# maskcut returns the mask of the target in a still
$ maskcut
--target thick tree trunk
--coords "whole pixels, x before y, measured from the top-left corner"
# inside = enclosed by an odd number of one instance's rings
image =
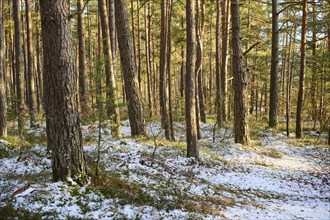
[[[72,44],[71,39],[71,26],[69,18],[70,8],[67,0],[55,0],[51,1],[45,0],[40,0],[41,11],[41,15],[44,62],[44,82],[47,135],[47,148],[52,150],[53,181],[65,180],[70,177],[75,179],[76,181],[84,183],[86,175],[86,170],[82,146],[82,137],[80,127],[80,122],[78,112],[78,99],[76,91],[76,77],[74,65]]]
[[[270,92],[269,101],[270,105],[269,114],[269,126],[272,128],[276,128],[278,122],[277,122],[278,100],[278,84],[277,86],[278,78],[278,63],[279,59],[278,57],[279,53],[278,42],[279,44],[278,23],[278,11],[277,9],[278,5],[277,0],[272,0],[272,50],[271,63]]]
[[[243,144],[249,144],[248,121],[248,109],[246,105],[247,85],[247,79],[246,72],[243,67],[242,56],[241,42],[240,38],[241,36],[240,31],[240,13],[239,0],[231,0],[232,27],[232,49],[233,53],[232,64],[233,73],[234,97],[234,124],[235,142]]]
[[[129,118],[131,129],[132,135],[141,135],[145,134],[145,127],[143,111],[141,98],[139,90],[137,75],[135,67],[134,59],[132,51],[132,38],[131,33],[129,27],[129,23],[126,9],[124,0],[115,0],[115,9],[116,23],[118,38],[119,47],[121,60],[121,64],[124,77],[125,84],[125,88],[128,100],[128,106]]]
[[[296,138],[302,138],[302,116],[303,106],[304,92],[305,76],[306,56],[306,39],[307,19],[307,0],[303,0],[303,10],[302,8],[303,13],[302,22],[301,41],[301,45],[300,70],[299,87],[297,103],[296,124]]]
[[[195,60],[196,49],[195,24],[195,20],[194,16],[195,12],[194,5],[195,7],[195,0],[186,0],[186,32],[187,36],[186,45],[186,88],[185,92],[186,94],[185,98],[186,106],[186,127],[187,149],[187,157],[192,157],[199,158],[199,151],[197,143],[197,138],[196,115],[196,102],[195,98],[196,90]]]
[[[4,5],[4,1],[0,0],[0,137],[6,137],[7,135],[7,102],[6,97],[5,82],[6,72],[5,53],[5,40],[4,19],[4,10],[3,12]]]
[[[84,19],[83,4],[83,0],[77,0],[78,20],[77,28],[78,30],[79,52],[79,87],[80,99],[81,113],[84,115],[88,115],[90,112],[89,100],[88,95],[88,89],[86,73],[86,53],[85,38]]]
[[[15,36],[14,34],[15,42],[15,72],[16,94],[16,107],[18,123],[18,132],[21,137],[24,128],[24,124],[23,117],[25,105],[24,104],[24,76],[22,58],[22,48],[23,46],[21,37],[22,33],[21,26],[21,18],[20,13],[19,0],[13,0],[13,10],[14,22]]]

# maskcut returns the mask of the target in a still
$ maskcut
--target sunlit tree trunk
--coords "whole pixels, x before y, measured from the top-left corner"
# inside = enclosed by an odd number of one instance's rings
[[[79,86],[81,113],[84,115],[88,115],[90,111],[90,109],[88,97],[88,89],[86,71],[86,51],[85,36],[84,19],[83,4],[83,0],[77,0],[78,19],[77,28],[78,33],[79,49],[78,58],[79,56]]]
[[[124,0],[115,0],[115,12],[116,24],[120,54],[121,62],[122,69],[125,83],[125,88],[128,100],[128,111],[130,124],[131,128],[131,132],[133,136],[137,135],[141,135],[145,134],[145,127],[141,96],[139,91],[138,80],[134,60],[132,46],[132,38],[129,26],[127,11]]]
[[[13,0],[13,6],[14,26],[15,32],[14,37],[15,41],[14,39],[15,45],[14,43],[15,51],[15,73],[16,95],[16,108],[18,123],[18,131],[19,135],[22,135],[24,124],[23,117],[25,105],[24,104],[24,74],[23,70],[22,49],[23,45],[21,37],[22,35],[20,9],[19,4],[19,0]]]
[[[223,0],[221,5],[222,15],[222,27],[221,25],[222,33],[222,51],[221,60],[222,58],[221,65],[221,96],[222,94],[221,101],[221,114],[222,120],[225,124],[226,123],[227,119],[227,83],[228,55],[228,43],[229,37],[228,39],[229,20],[230,16],[229,9],[230,3],[229,5],[229,0]]]
[[[73,51],[71,39],[72,35],[71,30],[71,24],[68,18],[70,11],[70,6],[68,0],[55,0],[51,1],[45,0],[40,1],[41,11],[42,34],[44,61],[44,82],[47,135],[47,147],[52,150],[53,181],[65,181],[70,177],[81,183],[86,183],[86,170],[82,146],[82,137],[78,112],[78,97],[76,91],[76,77],[74,65]]]
[[[273,128],[277,127],[278,98],[278,84],[277,86],[278,78],[278,74],[279,50],[278,45],[279,41],[278,24],[278,9],[277,11],[278,4],[277,0],[272,0],[272,50],[271,63],[270,92],[269,101],[270,105],[269,114],[269,126]]]
[[[116,86],[116,82],[113,70],[113,63],[111,63],[112,58],[109,29],[107,16],[106,11],[107,13],[106,7],[105,0],[98,0],[98,4],[102,30],[102,40],[106,74],[106,105],[107,115],[114,121],[111,124],[111,130],[113,137],[121,138],[121,130],[120,113],[118,104],[118,100]]]
[[[243,144],[249,144],[248,121],[248,110],[246,101],[247,89],[247,80],[246,71],[243,67],[241,42],[240,37],[241,37],[240,16],[240,11],[239,0],[231,0],[232,27],[232,50],[233,54],[232,63],[233,74],[234,98],[234,124],[235,142]]]
[[[6,97],[5,82],[6,72],[5,53],[5,39],[4,18],[4,10],[3,12],[4,6],[4,1],[0,0],[0,137],[6,137],[7,135],[7,102]]]
[[[187,157],[191,157],[198,158],[199,156],[199,151],[197,143],[197,138],[196,115],[196,102],[195,98],[196,88],[195,62],[196,47],[195,26],[195,20],[194,16],[195,12],[195,0],[186,0],[186,32],[187,36],[186,45],[186,88],[185,92],[186,96],[185,95],[186,113],[186,129],[187,151]]]
[[[301,54],[300,61],[300,68],[299,87],[297,103],[296,124],[296,138],[301,138],[302,136],[302,116],[303,108],[304,90],[305,78],[306,58],[306,39],[307,19],[307,0],[303,0],[303,8],[302,10],[303,14],[302,21],[301,42],[301,46],[300,50]]]

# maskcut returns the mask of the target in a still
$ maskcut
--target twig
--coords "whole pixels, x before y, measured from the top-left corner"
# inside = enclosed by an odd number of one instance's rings
[[[84,4],[82,10],[78,11],[77,11],[74,13],[69,15],[68,18],[69,20],[75,16],[83,12],[84,11],[86,6],[90,0],[87,0]]]
[[[249,52],[256,46],[260,44],[259,40],[258,42],[254,43],[251,47],[250,45],[250,48],[246,50],[243,54],[244,57],[248,52]]]

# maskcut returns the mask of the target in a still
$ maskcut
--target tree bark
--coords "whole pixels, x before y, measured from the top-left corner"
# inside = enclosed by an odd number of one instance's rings
[[[171,52],[172,44],[172,36],[171,31],[172,13],[173,7],[172,9],[173,0],[168,0],[167,15],[168,19],[167,32],[168,41],[167,42],[167,70],[168,90],[168,115],[170,136],[170,140],[175,141],[174,125],[173,118],[173,104],[172,98],[173,100],[172,91],[172,77],[171,68],[172,50]]]
[[[274,128],[276,128],[278,123],[277,121],[278,103],[278,73],[279,49],[278,45],[279,41],[278,26],[278,11],[277,9],[278,5],[277,0],[272,0],[272,50],[271,63],[270,92],[269,101],[270,105],[269,114],[269,127]]]
[[[5,85],[6,70],[5,55],[5,39],[4,18],[4,10],[3,12],[4,6],[4,1],[0,0],[0,137],[6,137],[7,135],[7,103]]]
[[[78,53],[79,59],[79,87],[80,99],[81,113],[84,115],[88,115],[90,112],[89,100],[88,93],[88,89],[86,73],[86,51],[85,36],[84,19],[83,4],[83,0],[77,0],[78,20],[77,29],[78,33],[79,49],[79,55]]]
[[[195,20],[194,16],[195,12],[195,0],[186,0],[186,32],[187,36],[186,43],[186,88],[185,92],[186,118],[186,127],[187,149],[187,157],[193,157],[197,159],[199,158],[199,151],[197,143],[197,138],[196,115],[196,102],[195,98],[196,90],[195,60],[196,49],[195,24]]]
[[[221,7],[222,11],[222,27],[221,25],[222,33],[222,41],[221,70],[221,96],[222,94],[221,101],[221,109],[222,113],[221,114],[222,120],[225,124],[227,120],[227,74],[228,64],[227,66],[228,56],[227,52],[228,50],[228,43],[229,37],[228,39],[229,20],[230,16],[229,9],[229,0],[223,0]]]
[[[143,111],[141,97],[139,89],[137,76],[134,59],[132,51],[132,38],[131,33],[129,27],[129,23],[126,9],[124,0],[115,0],[115,14],[118,39],[121,60],[121,64],[124,78],[125,88],[128,100],[128,107],[129,119],[131,128],[131,132],[133,136],[138,135],[145,135],[145,127]]]
[[[103,51],[105,64],[106,76],[106,105],[107,115],[114,121],[110,124],[111,128],[112,136],[117,138],[121,138],[121,130],[120,113],[118,104],[118,100],[116,86],[116,82],[113,70],[113,63],[111,63],[112,57],[110,41],[109,27],[106,12],[106,5],[105,0],[98,0],[98,4],[101,23],[102,31],[102,35]]]
[[[15,45],[14,43],[15,51],[15,70],[16,98],[16,107],[18,123],[18,132],[21,137],[24,127],[23,117],[24,111],[24,76],[22,58],[22,49],[23,45],[21,37],[22,33],[21,26],[21,18],[20,13],[19,0],[13,0],[13,6],[14,26],[15,32],[14,37],[15,41],[14,39]]]
[[[70,13],[70,6],[68,0],[55,0],[51,1],[45,0],[40,0],[41,11],[41,15],[44,62],[44,81],[45,101],[47,140],[48,149],[52,149],[52,159],[53,181],[66,180],[70,177],[79,182],[85,183],[86,177],[86,170],[82,146],[82,137],[80,127],[80,122],[78,112],[78,99],[76,91],[76,77],[74,65],[72,44],[71,39],[71,26],[69,17]]]
[[[217,0],[216,6],[217,10],[216,23],[216,107],[217,123],[220,127],[223,122],[222,109],[221,104],[223,103],[222,101],[221,84],[221,28],[220,30],[221,24],[221,5],[220,0]]]
[[[34,127],[36,124],[35,116],[36,108],[35,84],[34,63],[33,37],[32,31],[33,29],[32,25],[31,10],[30,12],[31,4],[31,0],[25,0],[26,15],[27,33],[27,79],[28,103],[30,119],[30,127]]]
[[[152,91],[152,87],[151,82],[152,84],[151,65],[151,61],[150,40],[151,42],[150,35],[150,16],[151,18],[150,11],[150,2],[149,2],[145,4],[144,8],[144,12],[145,32],[145,38],[146,36],[145,45],[145,52],[146,60],[145,58],[147,81],[147,87],[148,99],[149,117],[151,118],[153,115],[153,110]]]
[[[303,8],[302,10],[303,14],[302,21],[301,42],[301,47],[300,51],[301,51],[300,64],[300,68],[299,87],[297,103],[296,125],[296,138],[302,138],[302,116],[303,106],[304,92],[305,76],[306,56],[306,39],[307,19],[307,0],[303,0],[303,4],[302,2]]]
[[[204,35],[205,15],[204,10],[205,12],[205,7],[204,0],[200,0],[202,1],[196,3],[198,7],[197,6],[196,21],[196,27],[197,45],[196,66],[196,71],[198,95],[198,99],[199,103],[198,103],[200,119],[202,122],[206,123],[205,104],[205,98],[203,90],[203,74],[202,70],[203,58],[203,51]]]
[[[241,39],[240,14],[239,0],[231,0],[232,27],[232,50],[233,54],[232,61],[233,76],[234,94],[234,123],[235,143],[249,144],[248,121],[248,110],[246,101],[247,87],[247,80],[246,71],[243,67],[242,55],[241,42],[240,37]]]
[[[160,105],[161,115],[161,121],[162,127],[165,131],[165,135],[166,139],[170,140],[170,132],[169,117],[167,109],[167,102],[166,81],[167,83],[166,76],[167,62],[169,62],[167,59],[167,53],[169,53],[168,48],[168,24],[169,26],[168,19],[168,1],[166,0],[162,0],[161,3],[161,17],[160,50],[160,56],[159,65],[160,63],[159,84]]]

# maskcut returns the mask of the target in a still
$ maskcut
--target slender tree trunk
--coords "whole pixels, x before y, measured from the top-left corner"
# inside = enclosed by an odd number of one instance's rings
[[[30,12],[31,4],[30,6],[31,0],[25,0],[26,17],[27,31],[27,62],[27,79],[28,103],[30,119],[30,127],[34,127],[36,124],[35,116],[36,108],[35,83],[34,64],[33,36],[32,32],[33,28],[32,25],[31,10]]]
[[[234,92],[234,124],[235,142],[243,144],[249,144],[248,121],[248,109],[246,105],[247,85],[247,79],[246,72],[243,67],[241,43],[240,36],[241,38],[240,14],[239,0],[231,0],[232,27],[232,46],[233,56],[232,61]]]
[[[79,61],[79,85],[80,101],[81,111],[83,115],[88,115],[90,111],[89,101],[88,94],[88,89],[86,73],[86,51],[85,38],[84,19],[83,4],[83,0],[77,0],[78,19],[78,23],[77,27],[78,31],[79,49],[79,55],[78,53]]]
[[[77,182],[85,183],[86,179],[86,170],[82,146],[82,137],[80,127],[80,122],[78,112],[78,98],[76,94],[76,75],[74,71],[73,49],[71,39],[71,26],[69,18],[68,20],[70,6],[68,0],[55,0],[51,1],[45,0],[41,0],[40,3],[41,8],[42,36],[44,51],[44,81],[46,110],[47,142],[48,148],[52,150],[53,181],[65,181],[69,178],[75,178]]]
[[[184,97],[185,89],[185,66],[184,57],[185,59],[184,54],[185,56],[184,50],[184,46],[182,43],[181,48],[181,60],[182,58],[180,73],[180,94],[182,99]],[[181,17],[181,27],[183,30],[184,26],[184,19],[185,18]]]
[[[306,56],[306,39],[307,19],[307,0],[303,0],[303,7],[302,12],[303,10],[302,24],[301,41],[301,45],[300,70],[299,87],[297,104],[296,125],[296,138],[302,138],[302,116],[303,106],[304,92],[305,76]]]
[[[146,36],[145,45],[145,52],[146,60],[145,58],[147,81],[147,91],[149,114],[150,119],[153,115],[153,111],[152,92],[152,84],[151,86],[152,81],[151,70],[151,63],[150,61],[151,57],[150,50],[150,21],[149,17],[151,17],[150,12],[150,2],[149,2],[145,4],[144,9],[144,13],[145,33],[145,38]]]
[[[203,57],[203,52],[204,34],[204,30],[205,16],[204,12],[205,8],[204,0],[199,1],[196,3],[198,7],[195,9],[197,10],[196,17],[196,26],[197,46],[196,73],[198,89],[198,99],[199,103],[198,103],[200,119],[202,122],[206,123],[205,104],[205,98],[203,90],[203,75],[202,71]]]
[[[228,42],[229,38],[228,37],[229,19],[230,15],[229,10],[230,3],[229,5],[229,0],[223,0],[222,5],[222,27],[221,25],[222,31],[222,51],[221,60],[222,58],[221,65],[221,96],[222,94],[221,101],[221,109],[222,113],[221,114],[222,120],[225,124],[227,120],[227,74],[228,64],[227,66],[228,57],[227,53],[228,49]]]
[[[293,64],[290,65],[291,57],[292,51],[291,53],[292,45],[292,39],[291,35],[294,33],[295,35],[295,31],[293,32],[291,31],[290,35],[287,37],[289,37],[288,50],[286,60],[287,58],[287,65],[288,65],[287,69],[286,80],[286,131],[288,138],[290,134],[290,102],[291,84],[291,78],[292,80],[291,74],[292,76],[290,69],[293,67],[291,67]]]
[[[217,123],[219,127],[223,122],[222,109],[221,104],[223,103],[222,101],[221,84],[221,28],[220,30],[221,24],[221,4],[220,0],[217,0],[216,4],[217,6],[216,26],[216,107]]]
[[[134,15],[134,0],[131,0],[131,20],[132,36],[132,43],[133,43],[132,47],[133,51],[133,55],[135,66],[135,67],[137,66],[136,55],[136,42],[135,27],[134,18],[135,20]]]
[[[141,65],[141,42],[140,23],[140,0],[136,0],[137,4],[137,69],[138,75],[139,87],[142,94],[142,82]]]
[[[16,107],[18,123],[18,132],[21,137],[24,127],[23,115],[24,113],[24,85],[24,76],[22,58],[22,48],[23,46],[21,36],[22,34],[20,14],[19,0],[13,0],[13,10],[14,22],[15,36],[14,34],[15,40],[15,45],[14,43],[15,51],[15,74],[16,82],[15,80],[16,86]]]
[[[44,103],[43,96],[42,75],[42,49],[40,45],[40,38],[41,34],[40,31],[40,27],[38,23],[36,26],[36,51],[37,69],[37,75],[36,79],[37,83],[37,103],[38,113],[40,113],[41,107],[42,107]],[[36,11],[38,13],[39,13],[39,9],[37,6]]]
[[[277,86],[278,78],[278,63],[279,59],[278,57],[279,53],[278,42],[279,44],[278,23],[278,11],[277,9],[278,5],[277,0],[272,0],[272,48],[271,67],[270,88],[270,92],[269,101],[270,105],[269,114],[269,126],[272,128],[276,128],[278,123],[277,121],[278,101],[278,84]]]
[[[312,69],[313,71],[311,85],[311,95],[312,119],[314,124],[313,125],[313,130],[317,129],[316,128],[317,116],[317,108],[318,110],[316,94],[317,88],[317,75],[316,62],[317,57],[316,53],[317,37],[317,29],[316,24],[317,26],[316,19],[317,13],[316,11],[315,0],[313,0],[313,29],[312,42],[313,40],[311,47],[312,45],[312,52],[313,60]]]
[[[187,149],[187,157],[192,157],[199,158],[199,151],[197,143],[197,138],[196,115],[196,102],[195,98],[196,90],[195,84],[196,86],[195,63],[196,46],[195,27],[195,20],[194,16],[195,12],[195,0],[186,0],[186,32],[187,36],[186,45],[186,88],[185,92],[186,94],[185,98],[186,104],[186,127]]]
[[[106,105],[107,115],[114,121],[111,124],[111,128],[112,136],[117,138],[121,138],[121,130],[120,113],[118,104],[118,100],[116,86],[116,82],[113,70],[113,65],[111,62],[112,58],[110,42],[110,38],[108,21],[106,13],[106,7],[105,0],[98,0],[98,4],[102,30],[102,38],[104,58],[105,62],[106,82]]]
[[[125,88],[128,100],[128,106],[129,118],[131,129],[132,135],[141,135],[145,134],[145,127],[141,96],[139,91],[138,82],[132,50],[132,38],[131,33],[129,28],[129,24],[126,7],[125,6],[124,0],[115,0],[115,14],[118,39],[122,68],[125,84]]]
[[[167,50],[167,67],[168,87],[168,108],[169,124],[170,136],[170,140],[175,141],[175,137],[173,121],[173,115],[172,96],[172,90],[171,63],[171,51],[172,45],[171,32],[171,28],[172,8],[172,4],[173,0],[168,0],[167,14],[168,16],[167,35],[168,33]]]
[[[170,140],[170,131],[169,118],[167,108],[167,102],[166,81],[167,83],[166,76],[167,71],[166,73],[167,62],[169,62],[167,59],[167,53],[169,53],[168,48],[168,24],[169,26],[168,19],[168,1],[166,0],[162,0],[161,3],[161,30],[160,37],[161,35],[160,44],[160,57],[159,64],[160,62],[159,87],[160,102],[161,118],[161,122],[162,126],[165,131],[165,135],[166,139]]]
[[[7,135],[7,104],[6,95],[5,84],[6,72],[5,53],[5,39],[4,18],[4,10],[3,12],[4,6],[4,1],[0,0],[0,137],[6,137]]]
[[[209,44],[211,45],[209,49],[209,85],[208,89],[209,97],[209,106],[213,106],[214,101],[213,98],[213,76],[213,55],[214,57],[213,50],[213,40],[212,23],[212,15],[210,15],[209,20],[210,18],[209,36]],[[212,112],[212,108],[209,108],[209,114],[213,113]]]

